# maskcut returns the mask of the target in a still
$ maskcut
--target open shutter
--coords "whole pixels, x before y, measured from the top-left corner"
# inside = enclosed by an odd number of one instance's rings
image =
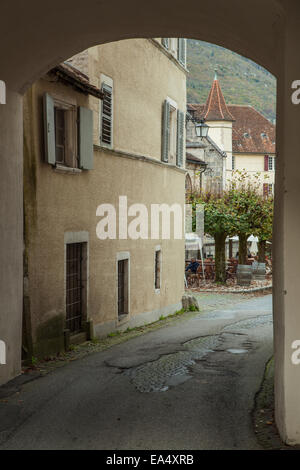
[[[44,132],[45,154],[45,161],[51,165],[55,165],[56,161],[55,140],[55,130],[54,107],[54,102],[51,96],[46,92],[43,97],[44,126]]]
[[[184,116],[185,118],[184,112],[183,112],[179,110],[177,112],[177,137],[176,158],[176,164],[181,167],[183,166],[183,162],[184,142]]]
[[[169,151],[170,139],[170,103],[166,100],[165,100],[163,108],[163,112],[162,133],[162,161],[167,162],[168,162]]]
[[[112,118],[113,116],[112,89],[108,84],[103,84],[102,88],[103,94],[102,106],[101,123],[101,143],[111,146],[112,144]]]
[[[79,164],[80,168],[90,170],[88,169],[93,169],[93,111],[90,109],[82,107],[79,107]]]
[[[178,60],[185,68],[186,66],[186,39],[182,38],[179,38],[178,41]]]
[[[266,155],[264,157],[264,171],[268,171],[269,167],[269,157],[270,156]]]
[[[169,49],[169,38],[162,38],[162,45],[167,49]]]

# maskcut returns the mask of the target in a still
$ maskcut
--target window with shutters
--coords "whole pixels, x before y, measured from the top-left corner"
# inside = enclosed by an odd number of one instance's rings
[[[185,113],[177,109],[177,104],[168,97],[163,104],[162,134],[162,161],[182,167],[184,163],[184,141],[185,139],[184,135],[185,129]]]
[[[168,50],[170,54],[172,54],[175,59],[184,67],[186,68],[186,39],[184,38],[163,38],[162,37],[161,42],[164,48]]]
[[[80,172],[80,169],[93,169],[93,112],[89,108],[81,107],[72,104],[66,103],[54,98],[45,92],[43,99],[44,131],[45,161],[51,165],[57,170]]]
[[[112,82],[110,79],[109,84],[103,81],[101,88],[103,92],[103,97],[101,109],[100,126],[100,141],[101,145],[106,146],[111,148],[113,145],[113,89]]]
[[[270,171],[274,171],[275,169],[275,157],[271,156],[268,156],[268,170]]]
[[[179,38],[178,41],[178,60],[180,64],[184,67],[186,67],[186,39],[182,38]]]

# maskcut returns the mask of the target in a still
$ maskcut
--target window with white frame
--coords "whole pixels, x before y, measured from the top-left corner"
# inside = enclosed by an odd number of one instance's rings
[[[107,147],[112,148],[113,144],[113,81],[111,78],[101,74],[101,89],[103,93],[103,99],[101,103],[100,120],[100,145]]]
[[[268,194],[269,196],[273,196],[274,192],[274,184],[268,184]]]
[[[275,157],[273,156],[268,156],[268,170],[270,171],[274,171],[275,169]]]

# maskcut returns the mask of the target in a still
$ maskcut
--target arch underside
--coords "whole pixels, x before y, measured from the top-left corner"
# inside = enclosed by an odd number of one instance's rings
[[[176,0],[157,0],[147,1],[129,0],[125,1],[115,0],[87,0],[83,3],[72,0],[45,2],[34,0],[29,3],[22,0],[16,0],[1,6],[1,17],[6,19],[1,28],[0,37],[0,77],[7,83],[11,90],[21,92],[52,67],[75,54],[91,46],[116,40],[141,37],[184,37],[204,40],[227,48],[255,61],[276,75],[279,66],[277,54],[284,18],[284,11],[279,1],[273,0],[214,0],[214,2],[183,2]]]

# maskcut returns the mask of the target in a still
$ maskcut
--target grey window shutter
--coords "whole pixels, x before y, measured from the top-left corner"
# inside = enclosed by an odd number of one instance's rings
[[[79,107],[79,164],[80,168],[89,170],[93,168],[93,110],[83,107]]]
[[[113,110],[112,105],[113,107],[112,94],[112,88],[106,84],[102,84],[102,90],[104,94],[102,102],[101,123],[101,143],[108,145],[112,145],[112,128]]]
[[[170,141],[170,104],[166,99],[163,106],[163,112],[162,133],[162,161],[167,162],[168,162],[169,151]]]
[[[183,112],[179,110],[177,112],[177,138],[176,159],[176,164],[181,167],[183,166],[183,162],[184,144],[184,122],[185,116],[184,112]]]
[[[169,38],[162,38],[162,45],[167,49],[169,49]]]
[[[185,68],[186,66],[186,39],[182,38],[179,38],[178,41],[178,60]]]
[[[45,161],[51,165],[55,165],[56,161],[55,138],[55,130],[54,107],[54,102],[51,96],[46,92],[43,97],[44,126],[44,132],[45,154]]]

